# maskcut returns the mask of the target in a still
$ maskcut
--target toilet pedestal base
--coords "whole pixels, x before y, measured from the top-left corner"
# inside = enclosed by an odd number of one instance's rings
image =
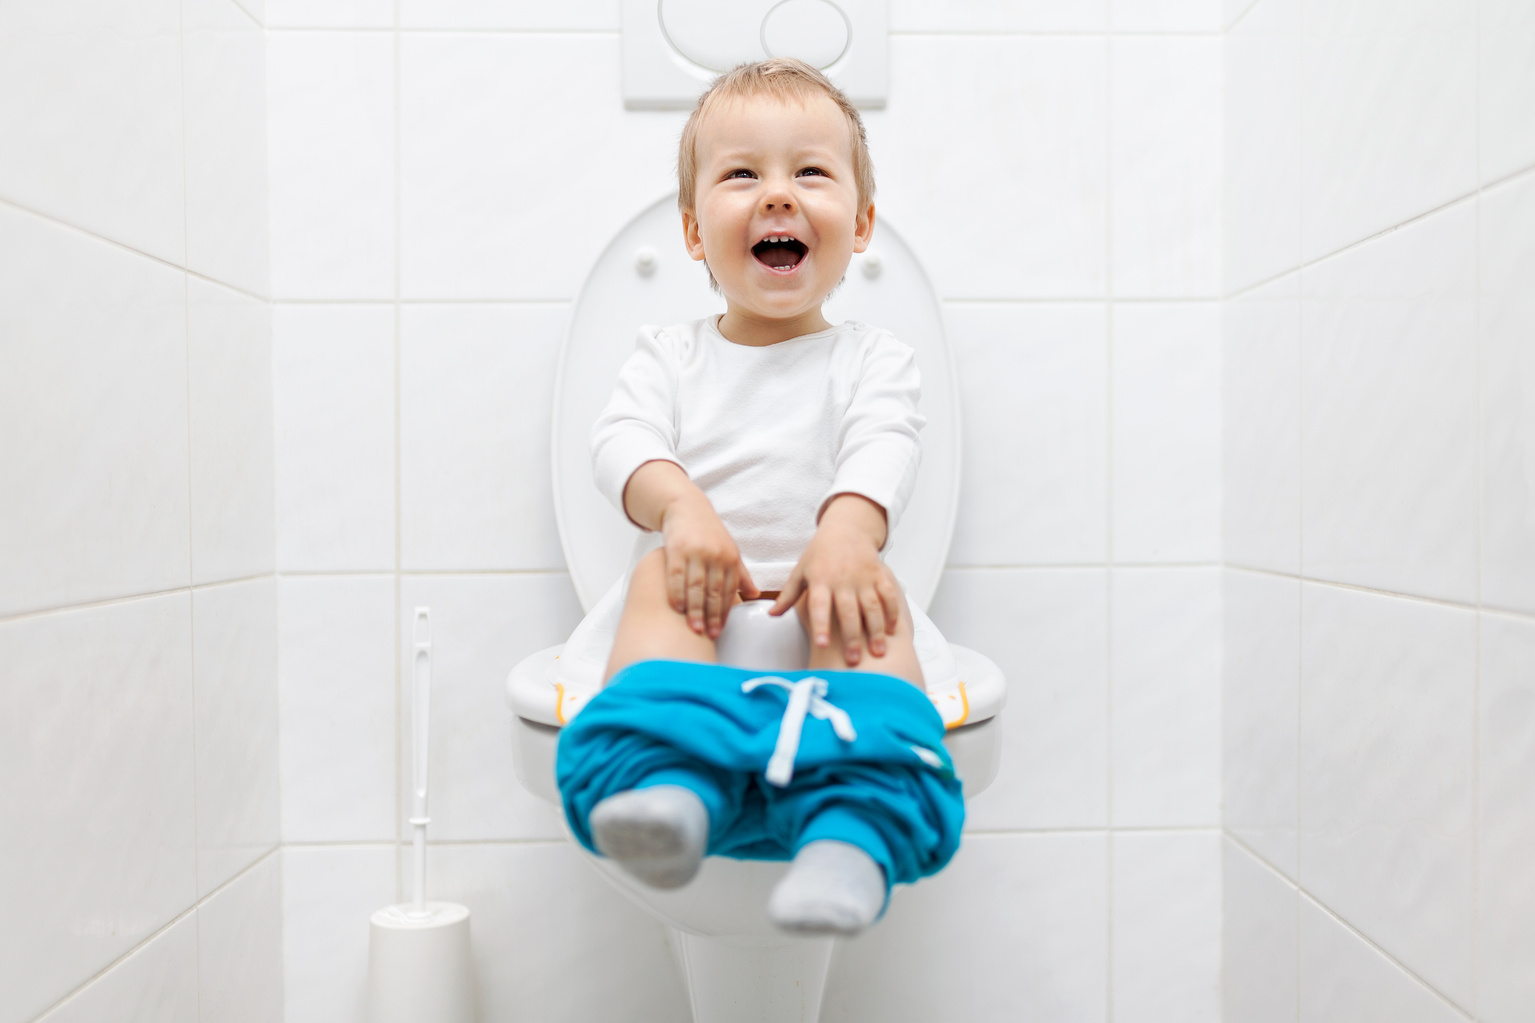
[[[834,939],[734,939],[704,938],[668,927],[668,939],[680,965],[692,1009],[693,1023],[818,1023]]]

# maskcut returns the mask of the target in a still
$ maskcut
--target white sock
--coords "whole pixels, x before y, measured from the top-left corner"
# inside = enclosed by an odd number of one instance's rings
[[[767,913],[771,921],[781,929],[797,934],[853,936],[866,928],[876,920],[886,901],[887,887],[883,869],[874,859],[857,846],[834,840],[818,840],[805,845],[795,857],[788,872],[775,888],[768,902]]]
[[[660,785],[618,793],[599,802],[588,817],[595,844],[602,853],[618,862],[625,870],[653,887],[668,889],[684,886],[697,874],[706,848],[710,824],[707,809],[694,791],[679,785]]]

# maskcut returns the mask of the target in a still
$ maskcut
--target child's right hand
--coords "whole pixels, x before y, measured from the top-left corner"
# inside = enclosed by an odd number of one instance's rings
[[[690,628],[697,634],[718,639],[737,592],[749,600],[760,594],[740,556],[737,546],[705,495],[676,463],[668,461],[646,462],[631,475],[624,492],[624,507],[635,524],[663,533],[665,555],[667,596],[672,609],[685,616]]]

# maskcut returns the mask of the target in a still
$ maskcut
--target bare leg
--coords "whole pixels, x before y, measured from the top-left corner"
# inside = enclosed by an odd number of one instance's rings
[[[818,648],[812,643],[808,668],[813,669],[853,670],[885,674],[906,680],[925,691],[925,682],[915,649],[912,616],[905,610],[903,593],[903,612],[898,619],[896,633],[886,636],[886,651],[883,657],[875,657],[868,651],[866,643],[858,664],[850,664],[845,660],[841,632],[836,614],[831,615],[830,644],[824,648]],[[809,628],[807,596],[802,596],[795,606],[802,626]]]
[[[645,556],[636,566],[630,581],[625,604],[604,678],[605,682],[623,668],[643,660],[664,659],[711,663],[717,661],[715,641],[692,630],[684,616],[673,609],[667,598],[665,574],[665,552],[658,549]]]

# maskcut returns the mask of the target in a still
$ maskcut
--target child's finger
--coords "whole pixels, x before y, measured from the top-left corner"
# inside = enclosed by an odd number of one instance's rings
[[[724,574],[717,562],[708,566],[706,573],[704,604],[704,613],[707,632],[711,638],[717,637],[720,631],[721,619],[722,590],[724,581]]]
[[[830,645],[830,630],[831,596],[829,589],[824,586],[814,586],[809,589],[808,603],[810,618],[812,641],[818,647],[825,648]]]
[[[769,615],[780,616],[794,606],[806,588],[803,577],[796,568],[780,592],[779,596],[769,611]],[[812,625],[814,623],[812,608]],[[812,629],[812,636],[816,635]]]
[[[697,633],[703,634],[704,628],[704,617],[705,571],[702,559],[694,557],[688,559],[687,572],[686,603],[686,613],[689,625]]]
[[[885,632],[889,635],[895,635],[900,617],[900,609],[903,602],[900,590],[888,576],[881,579],[877,586],[885,614]]]
[[[686,607],[685,599],[687,559],[669,550],[666,553],[666,584],[668,601],[673,610],[680,614],[685,613]]]
[[[739,592],[744,599],[755,599],[759,597],[761,592],[752,579],[748,570],[743,562],[737,562],[737,569],[739,581],[732,592]]]
[[[850,588],[844,588],[835,594],[835,607],[842,636],[844,658],[850,666],[855,665],[861,660],[862,650],[862,619],[856,593]]]
[[[869,652],[875,657],[883,657],[885,653],[885,641],[886,629],[884,611],[879,595],[874,586],[865,586],[860,596],[860,602],[867,634]]]

